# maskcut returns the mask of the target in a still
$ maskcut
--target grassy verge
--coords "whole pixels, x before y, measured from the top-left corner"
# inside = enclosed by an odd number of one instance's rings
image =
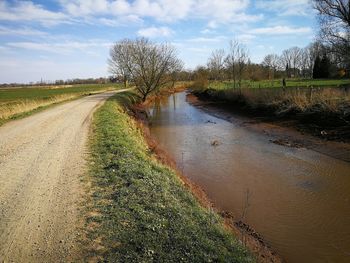
[[[111,90],[116,88],[109,85],[78,85],[62,88],[63,87],[55,88],[50,87],[32,88],[22,88],[0,89],[0,126],[10,120],[22,118],[43,110],[53,105],[82,97],[87,95]]]
[[[253,258],[225,228],[222,220],[217,214],[202,207],[171,169],[157,162],[146,144],[141,132],[137,127],[134,121],[125,113],[123,105],[130,102],[131,93],[118,94],[109,100],[94,114],[93,131],[91,142],[92,161],[91,172],[93,206],[87,221],[89,231],[88,238],[94,241],[86,255],[87,258],[107,262],[254,262]]]

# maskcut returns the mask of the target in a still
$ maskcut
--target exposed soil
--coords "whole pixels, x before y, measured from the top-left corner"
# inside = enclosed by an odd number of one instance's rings
[[[84,195],[81,179],[85,169],[86,143],[92,114],[96,107],[116,92],[109,92],[90,96],[61,105],[49,109],[21,120],[9,122],[0,128],[0,261],[9,262],[61,262],[76,261],[79,257],[79,241],[81,233],[82,220],[80,210]]]
[[[196,96],[192,94],[188,94],[187,99],[191,104],[214,116],[245,127],[259,133],[265,133],[271,138],[270,141],[272,143],[289,147],[300,148],[305,148],[345,161],[350,162],[350,142],[345,135],[345,138],[343,135],[344,130],[350,130],[350,126],[345,128],[323,130],[319,127],[311,124],[304,124],[297,120],[283,118],[267,117],[262,113],[255,113],[223,103],[200,99]],[[334,137],[330,137],[332,133]]]

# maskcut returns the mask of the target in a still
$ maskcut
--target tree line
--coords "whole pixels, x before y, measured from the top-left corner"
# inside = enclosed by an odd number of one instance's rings
[[[209,80],[222,80],[226,79],[233,80],[233,87],[241,87],[243,79],[255,80],[281,78],[310,78],[349,77],[350,61],[350,5],[349,0],[312,0],[313,7],[318,13],[320,28],[318,39],[306,47],[293,47],[286,49],[280,54],[267,54],[260,64],[251,63],[248,50],[243,44],[236,40],[230,41],[227,50],[221,49],[214,50],[208,60],[206,66],[199,66],[193,71],[183,70],[183,63],[178,59],[176,49],[168,44],[156,44],[144,38],[134,40],[126,39],[117,42],[110,50],[109,67],[110,72],[117,78],[122,80],[126,87],[130,80],[136,87],[142,99],[145,100],[149,94],[165,86],[173,86],[176,80],[193,80],[205,82]]]

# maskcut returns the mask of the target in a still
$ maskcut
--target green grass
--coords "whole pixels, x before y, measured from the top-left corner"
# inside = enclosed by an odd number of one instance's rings
[[[217,214],[202,207],[171,169],[157,162],[147,146],[141,132],[126,112],[123,106],[133,98],[131,93],[118,94],[109,100],[94,114],[93,131],[91,138],[91,150],[92,154],[91,177],[93,193],[93,215],[88,218],[88,224],[93,226],[88,235],[90,240],[101,240],[99,248],[91,249],[86,253],[87,258],[95,257],[104,262],[254,262],[253,258],[239,243],[234,236],[224,228],[223,221]]]
[[[74,85],[70,87],[60,87],[56,88],[48,87],[23,88],[14,88],[0,89],[0,104],[6,102],[10,102],[22,100],[47,99],[51,97],[66,94],[79,94],[99,91],[103,91],[112,86],[117,86],[114,84],[89,84],[85,85]]]
[[[287,79],[286,82],[287,87],[334,87],[346,85],[350,86],[350,80],[348,79],[291,79]],[[247,88],[282,88],[282,79],[277,79],[275,80],[264,80],[258,81],[242,80],[242,87]],[[220,89],[226,89],[233,88],[233,81],[224,81],[220,82],[218,81],[214,81],[209,83],[209,88]]]
[[[55,86],[57,87],[43,87],[21,88],[0,89],[0,125],[10,120],[24,117],[47,108],[52,105],[81,97],[89,94],[101,92],[118,88],[120,87],[120,85],[102,84],[95,84],[91,85],[77,85],[65,87]]]

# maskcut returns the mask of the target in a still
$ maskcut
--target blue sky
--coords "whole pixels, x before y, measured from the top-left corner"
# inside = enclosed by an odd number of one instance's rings
[[[34,1],[0,0],[0,83],[37,81],[41,79],[48,80],[108,76],[107,61],[110,46],[117,40],[125,38],[147,37],[156,42],[169,42],[178,49],[179,56],[184,62],[186,68],[194,68],[200,64],[205,64],[212,51],[219,48],[227,48],[229,40],[236,39],[244,43],[249,50],[251,61],[259,63],[267,53],[280,53],[284,49],[294,46],[304,47],[314,39],[317,28],[317,21],[308,0],[200,0],[38,0]]]

